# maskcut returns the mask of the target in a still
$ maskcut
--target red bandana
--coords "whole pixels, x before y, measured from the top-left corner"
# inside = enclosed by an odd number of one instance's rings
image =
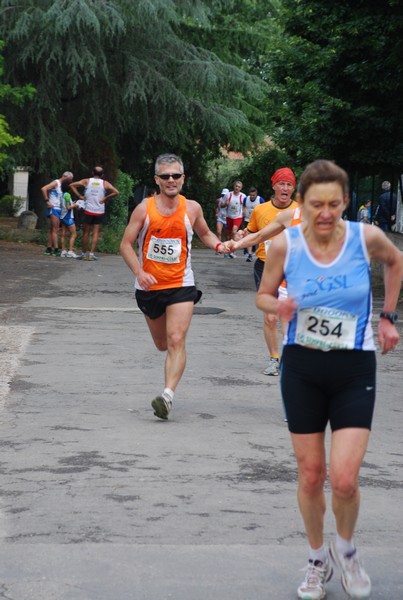
[[[291,183],[295,188],[296,183],[296,179],[294,174],[292,170],[290,168],[286,167],[285,168],[281,168],[275,171],[276,172],[272,175],[271,180],[272,186],[274,186],[277,182],[282,181]]]

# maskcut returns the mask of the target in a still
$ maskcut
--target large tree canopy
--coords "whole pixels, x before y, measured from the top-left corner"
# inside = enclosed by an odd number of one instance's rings
[[[38,173],[103,162],[105,166],[118,164],[137,177],[160,151],[173,150],[183,155],[196,188],[206,185],[206,160],[218,155],[220,147],[231,144],[235,149],[251,150],[260,128],[272,139],[276,147],[258,152],[255,173],[253,163],[248,160],[247,179],[259,186],[266,162],[268,172],[282,159],[298,170],[317,157],[333,158],[354,174],[403,172],[403,114],[402,105],[403,8],[401,0],[345,0],[335,3],[317,0],[84,0],[0,0],[0,34],[5,40],[5,79],[12,87],[31,82],[39,90],[28,111],[0,107],[14,131],[27,139],[12,152],[21,163],[31,164]]]
[[[15,110],[5,114],[27,141],[16,153],[20,161],[33,167],[36,172],[57,171],[80,161],[88,167],[96,160],[116,164],[118,154],[123,154],[127,165],[141,162],[144,155],[170,149],[189,152],[200,143],[213,150],[223,144],[248,145],[256,132],[248,118],[261,91],[261,82],[242,70],[224,62],[207,49],[185,40],[181,30],[193,22],[208,28],[210,10],[222,4],[217,0],[211,3],[196,0],[68,0],[0,0],[0,35],[5,39],[6,77],[11,85],[33,84],[38,90],[29,110],[22,113]]]
[[[298,164],[304,164],[320,156],[335,159],[350,170],[372,173],[392,168],[402,173],[403,159],[403,113],[402,106],[403,84],[403,11],[402,2],[398,0],[344,0],[332,4],[324,0],[283,0],[282,23],[284,30],[271,54],[268,75],[271,102],[278,107],[275,135],[277,142],[291,152]]]

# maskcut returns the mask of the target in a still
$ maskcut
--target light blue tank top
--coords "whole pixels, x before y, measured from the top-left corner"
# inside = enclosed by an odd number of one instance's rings
[[[339,254],[332,263],[322,264],[313,257],[308,247],[300,225],[285,230],[287,249],[284,270],[287,283],[288,295],[294,298],[299,307],[290,323],[283,343],[290,345],[297,344],[323,350],[342,349],[375,350],[371,321],[372,311],[372,298],[370,280],[370,262],[364,237],[364,224],[346,221],[346,234],[343,246]]]

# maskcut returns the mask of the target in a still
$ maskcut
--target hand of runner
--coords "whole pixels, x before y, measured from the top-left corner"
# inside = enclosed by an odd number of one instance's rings
[[[235,241],[237,241],[241,240],[245,236],[244,231],[245,230],[239,230],[235,233],[234,237]]]
[[[293,297],[288,297],[278,302],[278,306],[277,313],[280,319],[288,321],[292,319],[294,314],[298,307],[298,305]]]
[[[386,319],[380,319],[378,326],[378,340],[379,344],[382,354],[385,354],[396,347],[399,339],[399,335],[397,331],[395,326]]]
[[[144,291],[149,291],[150,287],[158,282],[154,276],[150,274],[147,273],[141,269],[137,275],[137,280],[139,284]]]
[[[224,249],[224,253],[230,253],[237,249],[236,246],[236,242],[232,241],[234,240],[230,240],[223,243]]]

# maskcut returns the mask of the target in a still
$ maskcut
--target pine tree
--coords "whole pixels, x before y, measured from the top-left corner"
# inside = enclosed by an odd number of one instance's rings
[[[209,144],[214,147],[230,142],[241,143],[252,138],[253,129],[242,107],[247,103],[252,104],[261,91],[260,82],[240,69],[225,63],[210,51],[182,39],[182,27],[190,20],[208,27],[211,4],[200,0],[38,0],[0,0],[0,34],[6,42],[5,52],[7,81],[13,85],[33,84],[37,90],[29,111],[7,111],[7,118],[16,125],[26,141],[16,152],[18,160],[33,167],[35,172],[56,175],[67,168],[75,167],[90,168],[96,161],[115,168],[121,158],[129,164],[143,160],[145,154],[155,155],[158,149],[189,149],[198,144]]]

